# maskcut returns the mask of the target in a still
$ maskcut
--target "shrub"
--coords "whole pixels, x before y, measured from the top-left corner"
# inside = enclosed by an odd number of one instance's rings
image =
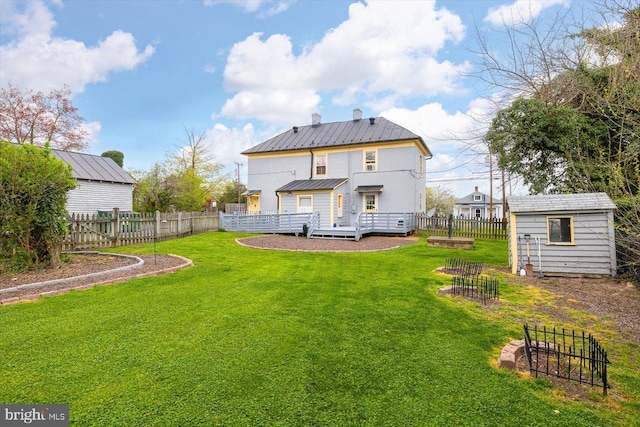
[[[60,245],[67,226],[65,209],[67,192],[76,187],[70,166],[52,156],[48,144],[44,149],[28,144],[16,145],[6,142],[0,142],[0,262],[14,271],[46,266],[58,267],[60,263]]]

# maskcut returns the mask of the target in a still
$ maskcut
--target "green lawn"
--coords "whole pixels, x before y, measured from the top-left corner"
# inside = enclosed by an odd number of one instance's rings
[[[595,403],[578,403],[561,399],[544,381],[533,381],[494,367],[502,345],[521,336],[522,322],[510,320],[508,296],[522,299],[522,294],[505,285],[504,313],[483,311],[477,304],[437,295],[437,289],[450,283],[448,277],[432,272],[447,258],[461,255],[498,266],[507,264],[506,242],[477,241],[476,250],[466,252],[427,247],[423,242],[395,250],[375,253],[311,253],[256,250],[234,244],[234,233],[210,233],[157,244],[159,253],[174,253],[193,259],[195,266],[175,273],[41,299],[35,302],[0,307],[0,403],[69,403],[72,425],[134,426],[139,425],[178,426],[227,425],[335,425],[410,426],[433,425],[526,425],[589,426],[637,423],[640,375],[631,357],[611,369],[613,382],[626,397],[609,397]],[[121,249],[128,252],[152,253],[152,244]],[[628,355],[632,351],[621,345],[620,352]]]

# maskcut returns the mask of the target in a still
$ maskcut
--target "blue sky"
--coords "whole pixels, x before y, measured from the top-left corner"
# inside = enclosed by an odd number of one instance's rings
[[[479,129],[475,117],[488,117],[492,107],[488,99],[498,90],[467,76],[475,71],[477,31],[498,44],[505,24],[518,25],[553,15],[572,6],[569,0],[446,1],[238,0],[124,0],[22,1],[0,0],[0,86],[10,82],[22,87],[44,91],[67,84],[73,91],[73,100],[91,135],[90,154],[117,149],[125,154],[125,169],[148,169],[185,140],[184,127],[207,134],[207,141],[218,162],[235,171],[234,161],[243,162],[246,175],[246,159],[238,153],[294,125],[310,125],[312,112],[321,113],[323,122],[350,120],[354,108],[362,109],[364,117],[383,116],[422,136],[435,156],[427,164],[427,185],[449,188],[461,197],[477,186],[488,192],[489,181],[482,145],[461,142]]]

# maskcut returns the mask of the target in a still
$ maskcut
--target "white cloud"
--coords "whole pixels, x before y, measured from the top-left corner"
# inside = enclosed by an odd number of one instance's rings
[[[449,148],[461,147],[467,144],[470,139],[477,137],[479,131],[478,124],[470,112],[471,108],[468,112],[457,111],[452,114],[444,110],[441,104],[435,102],[423,105],[415,110],[400,108],[393,108],[382,112],[381,115],[394,122],[423,137],[425,141],[433,152],[435,147]]]
[[[120,71],[133,69],[150,58],[154,51],[152,45],[147,45],[143,51],[139,52],[136,46],[134,37],[129,33],[118,30],[98,42],[97,46],[88,47],[83,42],[56,37],[51,37],[55,22],[49,9],[40,1],[32,1],[25,4],[24,10],[19,10],[18,6],[24,3],[14,3],[9,7],[3,7],[2,23],[10,23],[9,33],[15,34],[17,38],[0,47],[0,55],[3,63],[0,69],[0,84],[5,85],[9,82],[35,90],[47,90],[61,87],[67,83],[74,93],[82,92],[87,84],[107,81],[110,73]]]
[[[570,0],[516,0],[514,3],[491,8],[483,20],[497,26],[515,26],[528,23],[541,14],[543,10],[556,5],[568,5]]]
[[[102,126],[99,121],[94,121],[92,122],[86,122],[82,124],[83,130],[87,132],[89,145],[94,149],[99,143],[99,136]]]
[[[281,0],[277,1],[269,0],[204,0],[204,5],[209,6],[225,3],[240,7],[243,10],[248,13],[252,13],[257,12],[265,6],[266,10],[261,13],[261,16],[266,17],[273,16],[288,9],[295,0]]]
[[[233,46],[229,53],[224,73],[225,87],[229,90],[239,92],[223,107],[222,115],[233,117],[248,117],[258,112],[259,119],[279,123],[292,123],[295,117],[307,117],[316,110],[321,100],[321,94],[329,94],[336,105],[344,106],[356,102],[373,102],[380,97],[386,98],[384,106],[390,106],[402,100],[416,97],[460,93],[461,74],[471,68],[468,63],[457,64],[447,61],[438,61],[437,54],[447,42],[460,42],[465,34],[465,28],[458,16],[443,8],[435,9],[435,2],[384,2],[370,1],[365,4],[353,3],[349,8],[349,19],[330,31],[317,44],[307,47],[298,55],[294,54],[292,41],[287,35],[275,34],[264,39],[262,33],[255,33]],[[275,105],[268,118],[259,112],[272,106],[274,100]]]
[[[234,162],[246,162],[246,158],[239,153],[245,150],[256,144],[255,137],[255,131],[252,124],[248,124],[241,128],[229,128],[222,124],[218,123],[212,128],[206,131],[206,141],[209,145],[211,152],[215,157],[216,162],[224,165],[229,170],[233,169]]]

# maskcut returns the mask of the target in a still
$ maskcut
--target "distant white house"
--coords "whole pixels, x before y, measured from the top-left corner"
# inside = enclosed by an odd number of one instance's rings
[[[476,186],[475,191],[457,200],[453,208],[454,217],[473,218],[480,218],[484,219],[493,218],[502,218],[502,200],[494,198],[492,204],[490,196],[479,191],[478,186]]]
[[[135,180],[110,158],[90,154],[56,150],[51,150],[52,155],[72,166],[73,175],[77,180],[77,187],[68,193],[67,204],[67,211],[71,214],[95,214],[99,211],[111,211],[115,208],[125,211],[133,211],[133,198],[132,194]]]

